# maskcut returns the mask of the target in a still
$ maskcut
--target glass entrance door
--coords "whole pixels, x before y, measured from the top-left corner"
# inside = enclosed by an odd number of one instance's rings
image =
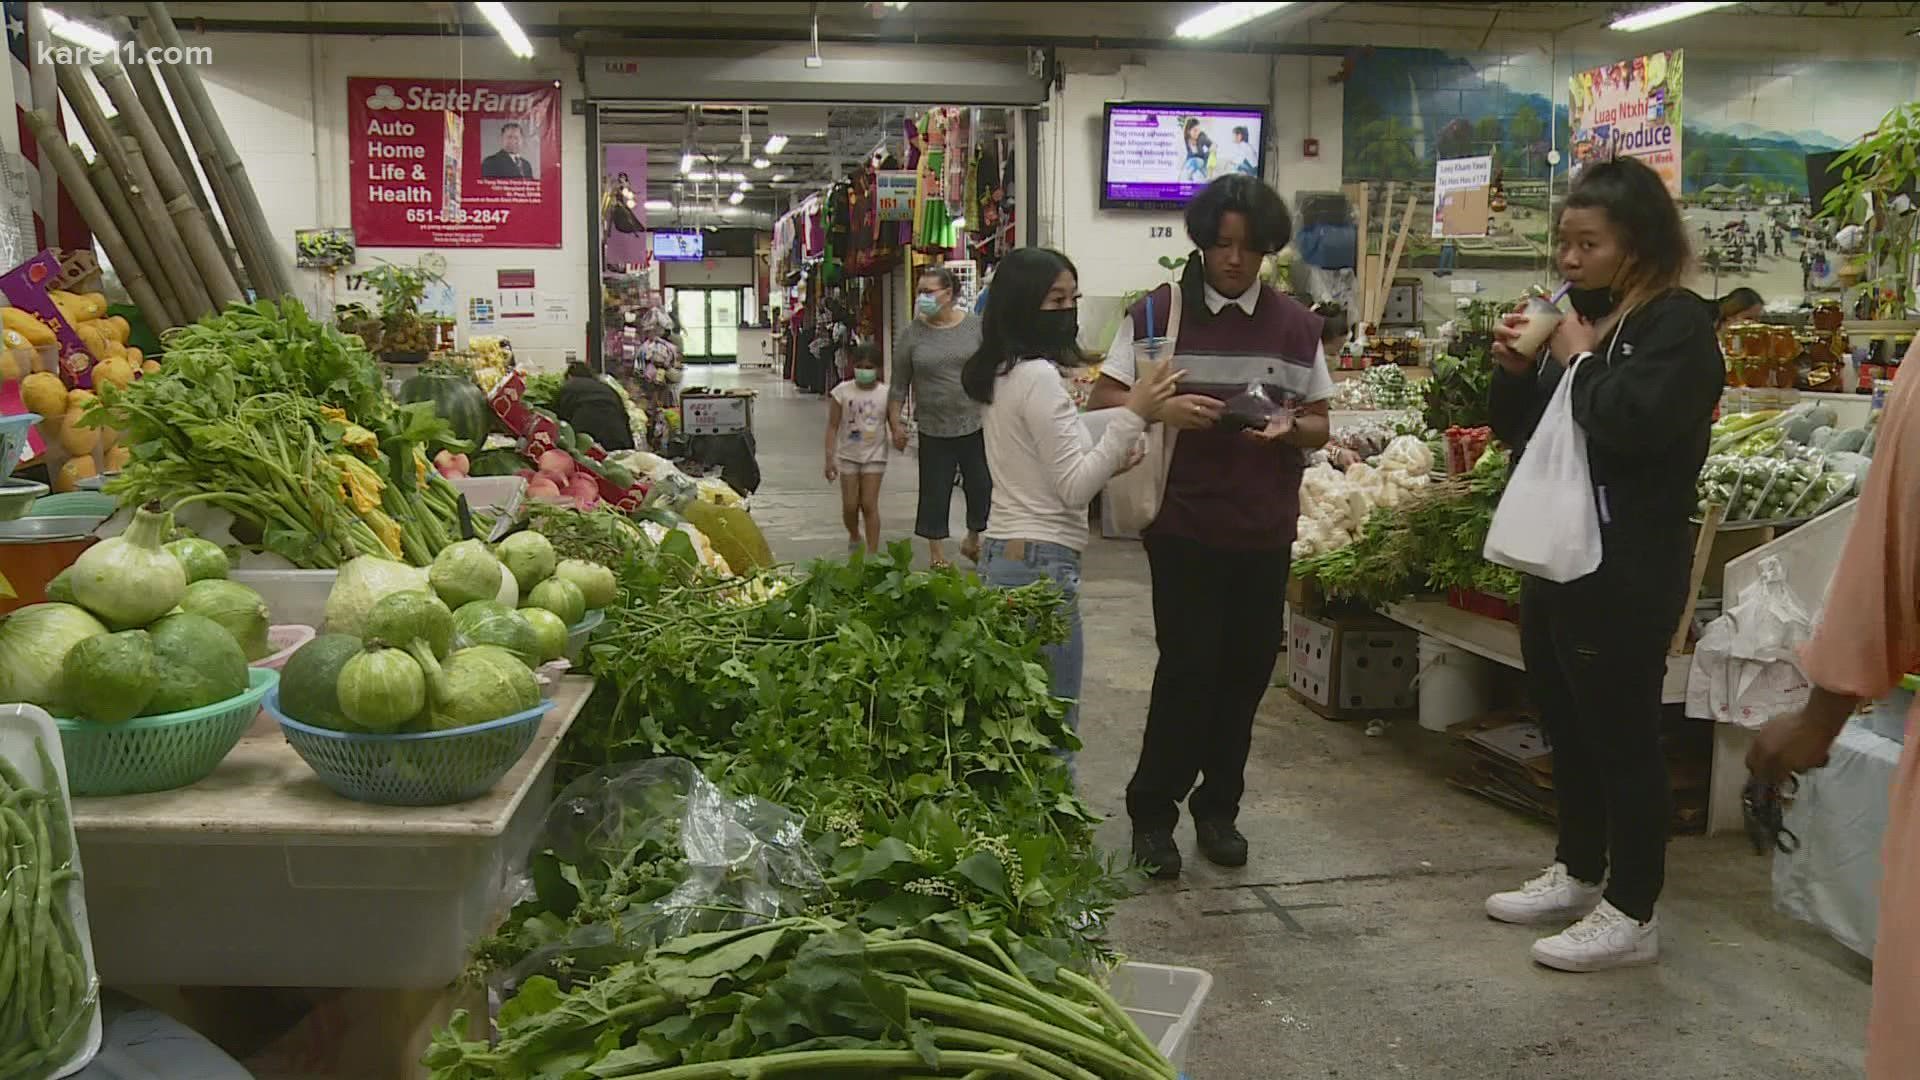
[[[740,289],[734,288],[700,289],[679,288],[675,290],[674,311],[682,330],[686,361],[697,363],[731,363],[737,361],[740,318]]]

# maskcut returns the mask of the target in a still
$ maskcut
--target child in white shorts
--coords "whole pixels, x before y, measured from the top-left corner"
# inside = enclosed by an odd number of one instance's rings
[[[849,554],[880,552],[879,494],[888,459],[888,392],[880,379],[882,359],[879,348],[868,343],[849,348],[853,378],[838,384],[830,393],[830,412],[825,441],[825,479],[841,482],[843,521],[849,533]]]

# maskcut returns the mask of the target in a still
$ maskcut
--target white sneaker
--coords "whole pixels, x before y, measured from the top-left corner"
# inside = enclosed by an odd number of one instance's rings
[[[1659,950],[1657,917],[1643,925],[1604,901],[1592,913],[1562,933],[1538,940],[1531,949],[1533,960],[1548,967],[1569,972],[1593,972],[1614,968],[1656,962]]]
[[[1485,903],[1488,916],[1503,922],[1526,925],[1562,922],[1581,918],[1594,910],[1602,900],[1603,886],[1583,883],[1572,877],[1564,864],[1557,862],[1516,891],[1493,894]]]

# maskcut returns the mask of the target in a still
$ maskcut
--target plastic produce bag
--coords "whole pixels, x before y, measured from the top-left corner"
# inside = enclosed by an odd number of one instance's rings
[[[1563,374],[1496,508],[1483,551],[1486,560],[1553,582],[1570,582],[1591,573],[1600,565],[1602,549],[1597,507],[1587,459],[1585,434],[1572,416],[1571,390],[1575,373],[1571,367]]]
[[[538,899],[544,911],[569,914],[565,927],[506,971],[503,990],[542,972],[564,954],[572,960],[568,970],[577,977],[642,955],[656,942],[695,933],[733,929],[801,913],[825,891],[824,879],[804,835],[802,818],[779,806],[753,797],[730,799],[685,759],[664,758],[599,770],[575,780],[557,796],[529,856],[523,898]]]
[[[1796,649],[1812,635],[1813,621],[1786,580],[1785,570],[1776,556],[1761,560],[1759,579],[1742,591],[1735,605],[1708,625],[1697,644],[1689,676],[1685,714],[1757,729],[1773,717],[1805,705],[1811,686],[1800,665]]]

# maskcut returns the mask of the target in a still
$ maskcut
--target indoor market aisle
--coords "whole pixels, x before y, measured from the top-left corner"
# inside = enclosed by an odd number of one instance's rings
[[[1481,911],[1488,892],[1517,886],[1551,859],[1551,830],[1447,786],[1445,744],[1410,723],[1395,724],[1384,737],[1367,738],[1360,725],[1323,721],[1275,689],[1262,710],[1241,824],[1254,846],[1251,866],[1228,873],[1200,863],[1183,822],[1188,875],[1176,885],[1156,885],[1122,906],[1113,929],[1115,946],[1130,959],[1204,968],[1216,977],[1187,1065],[1194,1080],[1279,1080],[1292,1077],[1565,1078],[1851,1077],[1860,1075],[1869,994],[1867,964],[1820,933],[1772,911],[1766,861],[1752,855],[1743,836],[1676,840],[1662,912],[1664,960],[1658,966],[1582,977],[1535,968],[1526,952],[1536,932],[1492,923]],[[1080,774],[1083,794],[1109,819],[1102,840],[1122,851],[1128,839],[1122,793],[1132,767],[1150,688],[1154,648],[1146,562],[1137,545],[1095,541],[1087,560],[1083,598],[1088,648]],[[794,560],[845,554],[837,494],[820,476],[826,407],[819,398],[796,395],[770,374],[725,376],[760,390],[755,419],[765,485],[753,505],[777,556]],[[897,456],[887,476],[882,516],[890,538],[909,535],[915,501],[914,462]]]

